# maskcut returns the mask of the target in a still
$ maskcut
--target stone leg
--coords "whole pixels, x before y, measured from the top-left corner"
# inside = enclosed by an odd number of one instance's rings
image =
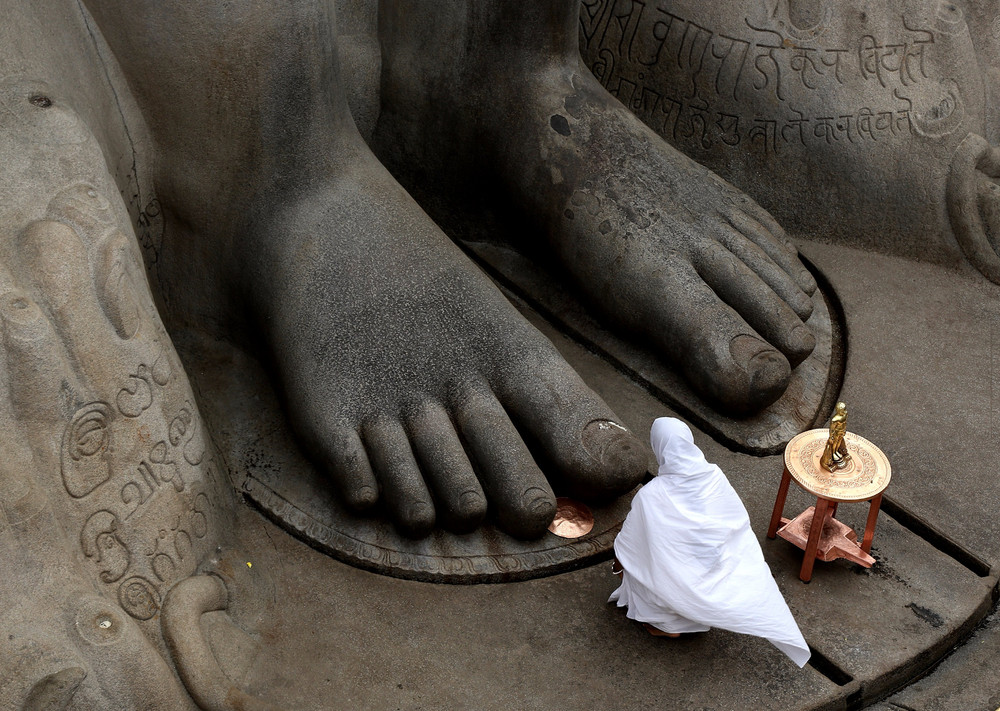
[[[569,0],[523,3],[458,0],[431,3],[383,0],[378,26],[383,47],[382,109],[374,138],[375,151],[407,185],[434,203],[449,195],[458,201],[500,204],[500,211],[526,218],[544,234],[538,256],[556,262],[608,323],[651,343],[684,371],[696,389],[727,412],[748,413],[770,404],[785,390],[791,369],[811,352],[816,341],[803,322],[812,311],[809,296],[816,288],[778,224],[747,196],[670,147],[605,90],[579,60],[577,2]]]
[[[210,568],[232,528],[230,487],[204,433],[190,386],[155,309],[125,208],[110,175],[99,143],[58,83],[8,77],[0,87],[5,129],[0,134],[0,410],[0,556],[0,629],[0,707],[22,709],[194,709],[168,661],[158,615],[168,589],[201,569]]]
[[[481,272],[446,238],[372,155],[356,131],[341,90],[331,4],[312,1],[279,7],[262,1],[239,4],[146,0],[139,4],[94,0],[87,3],[125,72],[158,145],[159,171],[154,181],[168,223],[159,268],[168,309],[178,320],[223,325],[229,334],[257,347],[272,363],[290,418],[304,446],[353,508],[364,512],[380,501],[402,532],[418,538],[439,524],[460,532],[476,528],[490,507],[506,531],[528,539],[542,534],[556,510],[553,489],[524,442],[530,441],[556,484],[572,495],[590,498],[616,496],[637,484],[646,464],[641,446],[533,327],[527,324]]]

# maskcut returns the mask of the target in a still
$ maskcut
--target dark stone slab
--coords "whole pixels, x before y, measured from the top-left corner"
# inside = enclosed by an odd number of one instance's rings
[[[997,682],[997,660],[1000,655],[1000,624],[995,613],[967,642],[944,661],[935,671],[882,702],[872,707],[872,711],[970,711],[975,710],[992,711],[1000,705],[1000,686]]]

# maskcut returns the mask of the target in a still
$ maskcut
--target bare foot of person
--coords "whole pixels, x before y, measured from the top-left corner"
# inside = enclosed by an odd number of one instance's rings
[[[684,372],[695,388],[727,412],[746,413],[770,404],[785,391],[791,369],[810,353],[816,341],[803,322],[810,315],[815,284],[774,220],[743,194],[667,145],[610,96],[580,63],[577,47],[576,3],[477,3],[474,14],[467,0],[452,0],[428,6],[400,0],[382,3],[380,30],[383,48],[382,110],[375,134],[376,151],[409,187],[454,192],[464,201],[474,194],[494,196],[542,227],[548,239],[540,251],[558,262],[608,323],[649,341]]]
[[[242,335],[271,357],[295,431],[316,462],[329,471],[344,500],[361,512],[381,501],[401,531],[418,538],[438,524],[462,532],[476,528],[491,508],[503,529],[524,539],[542,535],[556,510],[552,484],[585,499],[612,497],[633,488],[646,468],[643,448],[542,337],[440,231],[371,155],[354,127],[339,88],[332,11],[326,3],[308,2],[278,11],[269,3],[250,3],[237,16],[189,17],[186,2],[142,2],[142,12],[121,13],[117,2],[88,2],[137,93],[162,153],[158,190],[169,224],[160,270],[179,316],[201,313],[225,323],[249,324]],[[197,50],[185,51],[158,41],[164,25]],[[261,52],[272,57],[265,72],[250,71]],[[524,441],[545,461],[551,482],[542,473]]]
[[[650,635],[659,637],[676,638],[680,637],[680,633],[669,633],[659,629],[648,623],[643,623],[643,626]]]

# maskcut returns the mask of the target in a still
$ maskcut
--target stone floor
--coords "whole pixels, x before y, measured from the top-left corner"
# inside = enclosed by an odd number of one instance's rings
[[[763,537],[782,470],[781,456],[759,458],[732,452],[696,431],[696,441],[724,470],[744,500],[768,562],[815,656],[801,671],[763,640],[715,630],[675,640],[653,638],[605,601],[617,582],[606,563],[551,577],[518,583],[459,586],[404,581],[351,568],[311,549],[246,507],[239,512],[239,533],[251,575],[269,592],[270,608],[233,609],[236,628],[216,612],[205,616],[208,634],[237,684],[287,709],[689,709],[764,709],[995,710],[1000,702],[1000,684],[994,671],[1000,648],[1000,622],[990,616],[996,594],[1000,548],[994,504],[999,496],[995,390],[1000,384],[1000,365],[993,348],[1000,322],[1000,290],[977,276],[816,243],[805,243],[801,251],[832,282],[846,313],[848,354],[842,397],[850,407],[850,429],[880,445],[894,466],[874,544],[875,567],[866,571],[842,561],[819,564],[810,585],[797,580],[801,553],[786,542]],[[582,375],[635,431],[647,431],[654,417],[673,413],[639,385],[535,317],[537,322]],[[868,507],[844,504],[837,517],[860,529]],[[793,487],[786,510],[806,508],[812,501]]]

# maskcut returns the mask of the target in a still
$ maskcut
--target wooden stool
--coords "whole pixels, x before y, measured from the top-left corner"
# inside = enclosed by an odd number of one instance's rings
[[[810,582],[816,557],[825,562],[844,557],[869,568],[875,561],[870,552],[883,492],[890,482],[891,467],[884,453],[868,440],[849,432],[843,436],[851,459],[844,468],[830,472],[819,463],[829,436],[828,429],[814,429],[799,434],[787,444],[784,455],[784,469],[767,535],[772,540],[777,534],[805,551],[799,578],[804,582]],[[862,542],[858,543],[854,530],[833,518],[839,503],[869,501],[870,507]],[[789,486],[792,479],[803,489],[817,497],[817,503],[790,521],[782,516]]]

